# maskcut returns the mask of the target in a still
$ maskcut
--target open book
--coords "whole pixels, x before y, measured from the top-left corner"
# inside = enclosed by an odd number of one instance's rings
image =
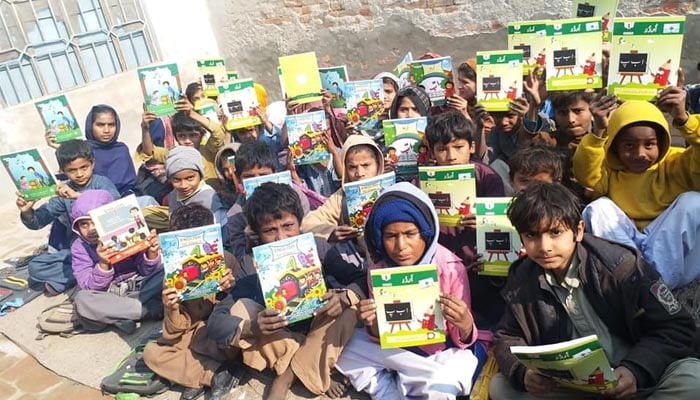
[[[616,386],[617,382],[609,362],[596,334],[560,343],[537,346],[511,346],[511,352],[528,368],[550,377],[566,388],[596,393]]]

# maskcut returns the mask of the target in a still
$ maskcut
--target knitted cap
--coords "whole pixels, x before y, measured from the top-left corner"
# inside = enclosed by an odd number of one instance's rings
[[[166,175],[169,180],[175,173],[186,169],[197,170],[202,178],[204,175],[202,157],[198,150],[192,147],[184,146],[177,146],[169,151],[165,164],[166,166]]]

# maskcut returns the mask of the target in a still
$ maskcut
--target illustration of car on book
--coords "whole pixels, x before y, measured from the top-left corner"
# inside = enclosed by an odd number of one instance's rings
[[[267,296],[268,307],[282,312],[286,311],[288,307],[295,306],[302,303],[308,296],[317,297],[320,293],[315,293],[315,289],[321,285],[322,281],[321,267],[316,265],[312,265],[307,267],[295,268],[285,270],[279,279],[279,285],[271,296]]]
[[[200,255],[192,255],[186,258],[181,261],[182,268],[167,277],[169,287],[174,287],[179,294],[187,290],[188,286],[199,280],[218,280],[221,278],[220,274],[210,272],[215,271],[219,266],[223,260],[223,256],[219,252]]]

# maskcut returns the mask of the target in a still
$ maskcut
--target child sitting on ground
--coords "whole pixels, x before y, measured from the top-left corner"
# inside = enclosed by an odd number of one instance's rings
[[[511,346],[533,346],[557,343],[596,334],[613,368],[618,385],[599,394],[607,398],[629,398],[646,397],[676,399],[692,398],[700,389],[700,360],[691,357],[696,330],[692,319],[676,300],[660,276],[634,249],[585,234],[578,200],[572,192],[560,184],[534,183],[515,198],[508,211],[509,219],[520,235],[528,257],[513,263],[503,295],[508,305],[496,335],[494,353],[501,372],[492,379],[489,394],[493,400],[546,398],[553,399],[592,398],[590,393],[562,391],[552,379],[525,367],[510,351]]]
[[[89,213],[93,209],[111,203],[114,199],[109,192],[102,190],[89,190],[82,193],[71,209],[72,228],[78,237],[71,246],[72,268],[79,289],[74,300],[76,312],[83,321],[84,328],[93,331],[100,331],[108,325],[113,325],[125,333],[130,334],[134,332],[138,320],[162,318],[162,308],[158,296],[164,278],[159,242],[154,229],[147,238],[148,248],[114,264],[108,259],[117,252],[115,246],[107,247],[101,242]]]

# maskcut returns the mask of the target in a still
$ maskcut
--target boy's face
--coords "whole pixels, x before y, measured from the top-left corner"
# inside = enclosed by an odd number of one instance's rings
[[[187,197],[193,194],[199,186],[201,181],[201,177],[198,171],[190,169],[184,169],[173,174],[170,178],[173,187],[181,197]]]
[[[417,225],[411,222],[394,222],[389,224],[383,229],[382,236],[383,245],[388,257],[399,266],[409,266],[417,264],[425,252],[426,248],[426,244],[420,233]]]
[[[438,165],[460,165],[469,163],[471,155],[475,150],[474,145],[465,139],[456,138],[446,144],[439,142],[434,145],[433,148],[434,157]]]
[[[241,172],[240,178],[241,180],[251,178],[273,174],[274,172],[271,167],[265,166],[254,166],[256,167],[249,168]]]
[[[519,114],[512,112],[508,112],[503,115],[500,121],[500,125],[503,133],[511,133],[517,125],[519,121]]]
[[[97,141],[104,143],[110,142],[116,133],[116,121],[112,113],[98,113],[95,117],[92,125],[93,135]]]
[[[655,130],[651,127],[645,126],[631,126],[623,129],[614,140],[614,150],[627,172],[640,173],[645,171],[655,163],[657,162],[660,153],[657,135]]]
[[[235,165],[231,163],[226,159],[222,157],[221,166],[221,170],[223,174],[227,181],[232,182],[233,182],[233,178],[235,173]]]
[[[76,185],[81,188],[90,182],[94,168],[94,162],[88,160],[84,158],[76,158],[76,159],[68,163],[62,168],[62,172]]]
[[[511,183],[513,188],[516,193],[526,189],[534,182],[553,183],[554,179],[549,172],[544,171],[531,175],[527,175],[520,172],[515,172],[512,179]]]
[[[239,142],[244,142],[250,140],[258,140],[258,131],[256,127],[243,128],[236,130],[234,134],[234,138]]]
[[[570,104],[566,107],[559,108],[555,110],[555,119],[557,130],[571,137],[575,141],[580,141],[580,138],[585,134],[590,131],[591,127],[592,115],[589,109],[589,104],[583,100],[579,100]]]
[[[77,224],[79,231],[81,235],[88,243],[93,244],[97,244],[99,240],[99,236],[98,235],[94,224],[91,219],[80,219]]]
[[[384,99],[384,107],[388,110],[391,106],[395,97],[396,93],[394,86],[390,83],[383,83]]]
[[[202,133],[198,131],[193,130],[191,131],[181,131],[175,133],[175,138],[179,145],[196,148],[199,148],[202,138]]]
[[[409,97],[405,96],[401,98],[399,105],[397,109],[397,119],[413,118],[422,117],[412,100]]]
[[[580,221],[573,231],[560,222],[555,222],[541,232],[527,232],[521,233],[521,240],[529,258],[533,260],[544,269],[553,273],[560,282],[567,272],[577,244],[583,239],[584,226],[583,221]]]
[[[463,73],[459,73],[457,83],[457,89],[459,96],[467,100],[474,98],[476,94],[476,82],[472,80],[467,78]]]
[[[347,182],[353,182],[368,178],[375,177],[379,172],[379,165],[371,151],[366,149],[363,149],[355,151],[350,151],[345,159],[345,174]]]
[[[301,234],[299,221],[295,215],[286,211],[280,211],[281,217],[276,219],[274,215],[267,214],[263,216],[260,225],[260,229],[258,235],[262,244],[265,244],[292,237],[297,236]]]

